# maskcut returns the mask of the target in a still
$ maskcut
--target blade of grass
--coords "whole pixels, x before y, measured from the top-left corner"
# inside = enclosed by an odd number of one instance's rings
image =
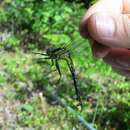
[[[48,88],[49,87],[47,87],[43,89],[47,92],[55,99],[63,106],[70,112],[78,118],[78,119],[84,126],[87,130],[95,130],[97,129],[93,128],[93,124],[88,122],[79,114],[71,107],[68,105],[64,99],[62,99],[55,94],[52,93]]]

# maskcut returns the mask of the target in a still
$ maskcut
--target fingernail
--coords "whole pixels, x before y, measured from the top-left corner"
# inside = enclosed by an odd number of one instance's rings
[[[109,37],[113,37],[115,33],[116,28],[114,19],[110,16],[104,15],[100,15],[102,14],[98,15],[98,13],[96,16],[95,14],[96,26],[97,32],[100,38],[104,38],[107,37],[105,38]]]
[[[105,57],[110,51],[112,49],[104,45],[102,45],[99,43],[95,41],[94,40],[92,47],[93,56],[97,58],[102,58]]]
[[[108,51],[101,51],[103,52],[97,51],[93,51],[93,56],[96,58],[103,58],[110,52]]]

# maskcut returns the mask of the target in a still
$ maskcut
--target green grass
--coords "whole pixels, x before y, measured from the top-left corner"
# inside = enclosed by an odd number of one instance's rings
[[[5,130],[3,129],[16,130],[28,128],[38,130],[62,130],[70,130],[74,129],[79,130],[85,130],[85,128],[72,113],[68,112],[64,107],[60,106],[56,100],[52,98],[50,93],[46,92],[44,88],[50,88],[52,93],[56,93],[59,97],[65,99],[68,104],[85,118],[89,122],[93,121],[94,125],[97,130],[110,130],[115,128],[117,130],[129,130],[130,114],[129,107],[130,109],[130,93],[129,80],[126,81],[125,77],[121,76],[113,71],[110,66],[106,64],[100,59],[94,59],[92,55],[91,48],[88,40],[81,38],[78,29],[80,20],[86,10],[79,4],[75,3],[69,3],[62,0],[60,1],[56,0],[56,3],[49,0],[43,4],[34,3],[31,1],[28,5],[26,0],[20,1],[18,0],[17,3],[8,3],[10,12],[2,10],[0,13],[4,18],[0,20],[8,25],[11,20],[18,20],[14,29],[15,31],[9,39],[1,42],[0,47],[1,48],[0,55],[0,121],[0,129]],[[75,93],[72,78],[66,63],[64,61],[60,61],[61,70],[63,75],[61,81],[57,84],[59,77],[58,73],[54,71],[55,67],[51,67],[50,60],[42,63],[36,61],[35,58],[40,57],[31,52],[38,52],[51,45],[59,46],[68,44],[71,39],[70,48],[77,75],[77,79],[80,89],[83,102],[83,111],[79,112],[76,108],[77,101],[74,99]],[[62,4],[64,8],[58,8]],[[95,120],[94,117],[94,112],[95,114]]]
[[[78,120],[72,115],[63,108],[55,104],[55,100],[51,98],[49,93],[44,92],[44,87],[50,86],[52,88],[52,92],[56,91],[58,96],[65,99],[72,108],[76,105],[76,101],[72,98],[75,95],[71,77],[65,63],[61,62],[63,78],[59,84],[55,84],[58,77],[57,73],[53,72],[46,75],[46,71],[50,68],[48,64],[40,64],[33,60],[34,56],[30,53],[24,53],[19,50],[15,52],[10,52],[2,51],[0,59],[1,67],[1,74],[0,78],[1,84],[1,91],[5,96],[1,98],[7,102],[7,106],[10,106],[14,108],[12,116],[17,115],[18,117],[15,121],[16,125],[16,129],[27,127],[28,128],[42,129],[42,127],[46,127],[46,129],[52,129],[50,128],[61,129],[62,127],[66,130],[75,127],[79,129],[85,129],[78,123],[77,125]],[[94,61],[90,53],[90,57],[84,57],[79,59],[74,58],[75,67],[78,75],[78,81],[80,85],[81,91],[81,96],[83,99],[84,108],[81,114],[87,121],[92,121],[93,115],[97,103],[97,101],[99,105],[97,110],[95,126],[104,128],[98,128],[103,130],[106,125],[105,123],[109,121],[111,126],[117,127],[112,123],[119,119],[119,125],[117,121],[116,125],[121,127],[120,124],[122,125],[123,129],[130,126],[127,126],[129,119],[129,113],[127,109],[129,108],[129,100],[130,96],[129,91],[129,82],[125,82],[125,78],[120,76],[111,70],[111,68],[105,64],[101,60]],[[43,101],[41,101],[39,94],[43,92]],[[86,61],[84,58],[88,59],[84,64],[80,64],[80,60]],[[7,128],[13,128],[11,122]],[[92,100],[88,101],[87,98],[92,97]],[[13,109],[8,108],[10,112]],[[99,126],[101,122],[103,125]],[[119,113],[121,117],[119,118]],[[90,49],[88,46],[88,50]],[[53,77],[57,77],[56,79]],[[2,102],[3,104],[6,102]],[[51,124],[47,123],[51,122]]]

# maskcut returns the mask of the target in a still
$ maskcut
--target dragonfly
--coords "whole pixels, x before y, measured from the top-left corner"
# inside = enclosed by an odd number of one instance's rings
[[[76,73],[76,71],[73,61],[71,52],[72,48],[69,46],[71,46],[71,42],[70,41],[67,45],[63,45],[53,46],[48,47],[45,51],[46,52],[34,52],[35,54],[39,54],[45,57],[37,58],[39,60],[51,60],[52,64],[52,66],[55,66],[57,71],[58,72],[60,77],[59,80],[60,80],[62,76],[61,69],[59,63],[60,60],[62,60],[66,61],[68,67],[73,81],[73,85],[75,90],[76,98],[76,100],[80,103],[77,105],[81,106],[82,109],[83,105],[81,98],[80,93],[78,82],[78,81]],[[79,44],[75,44],[77,45],[73,47],[73,49],[77,47],[78,45],[79,47]]]

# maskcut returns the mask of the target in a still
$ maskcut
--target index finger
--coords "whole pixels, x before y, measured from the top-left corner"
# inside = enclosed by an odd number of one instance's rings
[[[111,0],[101,0],[99,1],[88,10],[85,16],[85,18],[87,18],[93,14],[97,12],[105,12],[103,11],[108,12],[117,13],[130,14],[130,0],[113,0],[115,1]]]
[[[99,1],[89,9],[87,11],[81,22],[80,30],[81,34],[85,37],[88,37],[88,34],[85,29],[87,25],[87,19],[92,15],[96,13],[100,13],[101,11],[101,13],[106,12],[114,14],[128,14],[130,18],[130,0],[101,0]]]

